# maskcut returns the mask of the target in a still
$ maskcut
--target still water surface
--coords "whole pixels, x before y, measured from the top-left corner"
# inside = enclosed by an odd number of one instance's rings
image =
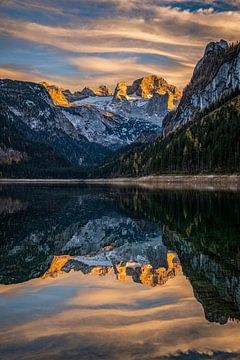
[[[117,359],[141,359],[145,360],[168,359],[240,359],[240,191],[217,191],[149,189],[137,187],[74,185],[6,185],[1,187],[0,202],[0,359]]]

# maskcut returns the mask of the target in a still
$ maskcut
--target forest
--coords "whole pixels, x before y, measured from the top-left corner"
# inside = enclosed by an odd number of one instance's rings
[[[121,153],[116,157],[110,158],[103,166],[99,167],[95,175],[100,177],[123,176],[139,176],[153,174],[175,174],[182,173],[186,174],[207,173],[239,173],[240,169],[240,97],[239,95],[226,102],[215,110],[207,109],[201,114],[199,114],[199,119],[182,126],[176,129],[165,136],[160,136],[155,142],[144,145],[137,145],[128,149],[128,151]]]

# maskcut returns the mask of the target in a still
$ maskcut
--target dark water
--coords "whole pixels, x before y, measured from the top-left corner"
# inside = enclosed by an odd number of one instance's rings
[[[134,187],[49,185],[6,185],[1,187],[0,198],[0,359],[240,359],[240,193],[236,191],[216,191],[147,189]]]

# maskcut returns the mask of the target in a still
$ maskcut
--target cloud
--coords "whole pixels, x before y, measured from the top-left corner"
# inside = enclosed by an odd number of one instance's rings
[[[99,83],[107,83],[113,86],[120,81],[125,81],[129,82],[135,80],[136,76],[141,77],[146,75],[155,74],[160,76],[164,73],[167,80],[175,84],[176,82],[182,86],[184,86],[186,73],[190,76],[192,69],[191,65],[185,64],[179,65],[177,61],[170,69],[168,63],[164,64],[161,64],[157,62],[152,62],[149,58],[149,62],[143,63],[139,57],[129,57],[124,59],[114,58],[107,58],[91,56],[82,56],[75,58],[70,58],[69,61],[79,70],[85,75],[85,80],[93,86],[99,85]]]
[[[35,70],[28,69],[24,67],[18,66],[20,67],[6,64],[7,65],[4,64],[0,65],[0,77],[3,78],[8,79],[12,79],[30,81],[36,82],[40,81],[41,75],[41,74],[34,71]]]
[[[64,1],[50,1],[45,0],[41,2],[10,0],[11,5],[20,11],[19,16],[13,18],[9,13],[0,19],[0,36],[43,46],[47,49],[56,49],[62,58],[75,69],[78,82],[88,80],[95,82],[97,77],[96,73],[99,72],[99,84],[102,80],[102,75],[106,75],[108,80],[112,81],[118,78],[126,70],[125,79],[142,76],[143,71],[159,73],[168,80],[174,76],[173,83],[181,87],[187,83],[195,64],[201,56],[207,42],[224,38],[230,41],[234,41],[240,39],[240,11],[216,11],[216,0],[210,0],[189,2],[189,9],[187,6],[188,2],[177,0],[173,2],[169,0],[160,1],[148,0],[144,1],[136,0],[114,0],[110,2],[106,0],[91,0],[87,2],[70,0],[67,7]],[[22,16],[23,4],[28,5],[27,11],[36,11],[55,14],[55,22],[28,18]],[[103,16],[103,9],[109,4],[109,10]],[[193,3],[198,5],[193,11],[190,7]],[[228,3],[235,7],[236,2],[230,0]],[[151,62],[152,56],[156,56],[155,64]],[[149,57],[149,64],[146,66],[146,57]],[[61,17],[61,21],[57,22],[58,16]],[[106,71],[101,70],[106,66]]]
[[[34,82],[38,83],[44,81],[55,84],[61,87],[61,86],[72,89],[77,90],[85,85],[83,81],[81,77],[71,76],[64,76],[56,74],[49,75],[43,72],[38,71],[35,69],[30,67],[30,68],[23,67],[14,65],[15,66],[6,64],[2,65],[0,63],[0,78],[5,79],[12,79],[22,81],[27,81]]]

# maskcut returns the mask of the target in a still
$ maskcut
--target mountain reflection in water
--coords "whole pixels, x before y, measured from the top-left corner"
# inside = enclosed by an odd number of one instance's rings
[[[160,295],[178,283],[182,284],[182,273],[187,279],[193,291],[195,298],[201,306],[208,322],[227,324],[240,318],[240,193],[236,191],[211,191],[144,189],[135,187],[93,186],[85,185],[77,186],[8,185],[2,186],[0,205],[0,282],[8,286],[2,285],[2,290],[25,281],[40,278],[43,283],[50,284],[57,277],[57,281],[66,281],[67,273],[81,274],[80,279],[89,277],[88,283],[96,283],[96,276],[104,277],[108,281],[125,282],[130,286],[134,286],[135,291],[140,291],[136,286],[159,287]],[[226,354],[222,357],[215,354],[213,358],[232,358]],[[81,279],[79,286],[84,283]],[[96,275],[90,279],[89,275]]]
[[[169,279],[174,278],[181,268],[177,255],[171,252],[166,252],[165,247],[163,247],[157,250],[161,253],[161,250],[165,252],[165,260],[161,267],[155,268],[149,263],[147,263],[145,258],[137,262],[132,261],[130,262],[126,262],[122,261],[118,263],[111,262],[111,257],[112,251],[93,257],[83,257],[79,256],[75,257],[71,257],[67,255],[58,256],[54,256],[50,268],[42,277],[44,279],[48,277],[54,277],[65,272],[69,272],[73,270],[80,271],[84,274],[103,276],[114,273],[118,281],[127,281],[132,280],[135,282],[151,286],[162,285],[166,283]]]

